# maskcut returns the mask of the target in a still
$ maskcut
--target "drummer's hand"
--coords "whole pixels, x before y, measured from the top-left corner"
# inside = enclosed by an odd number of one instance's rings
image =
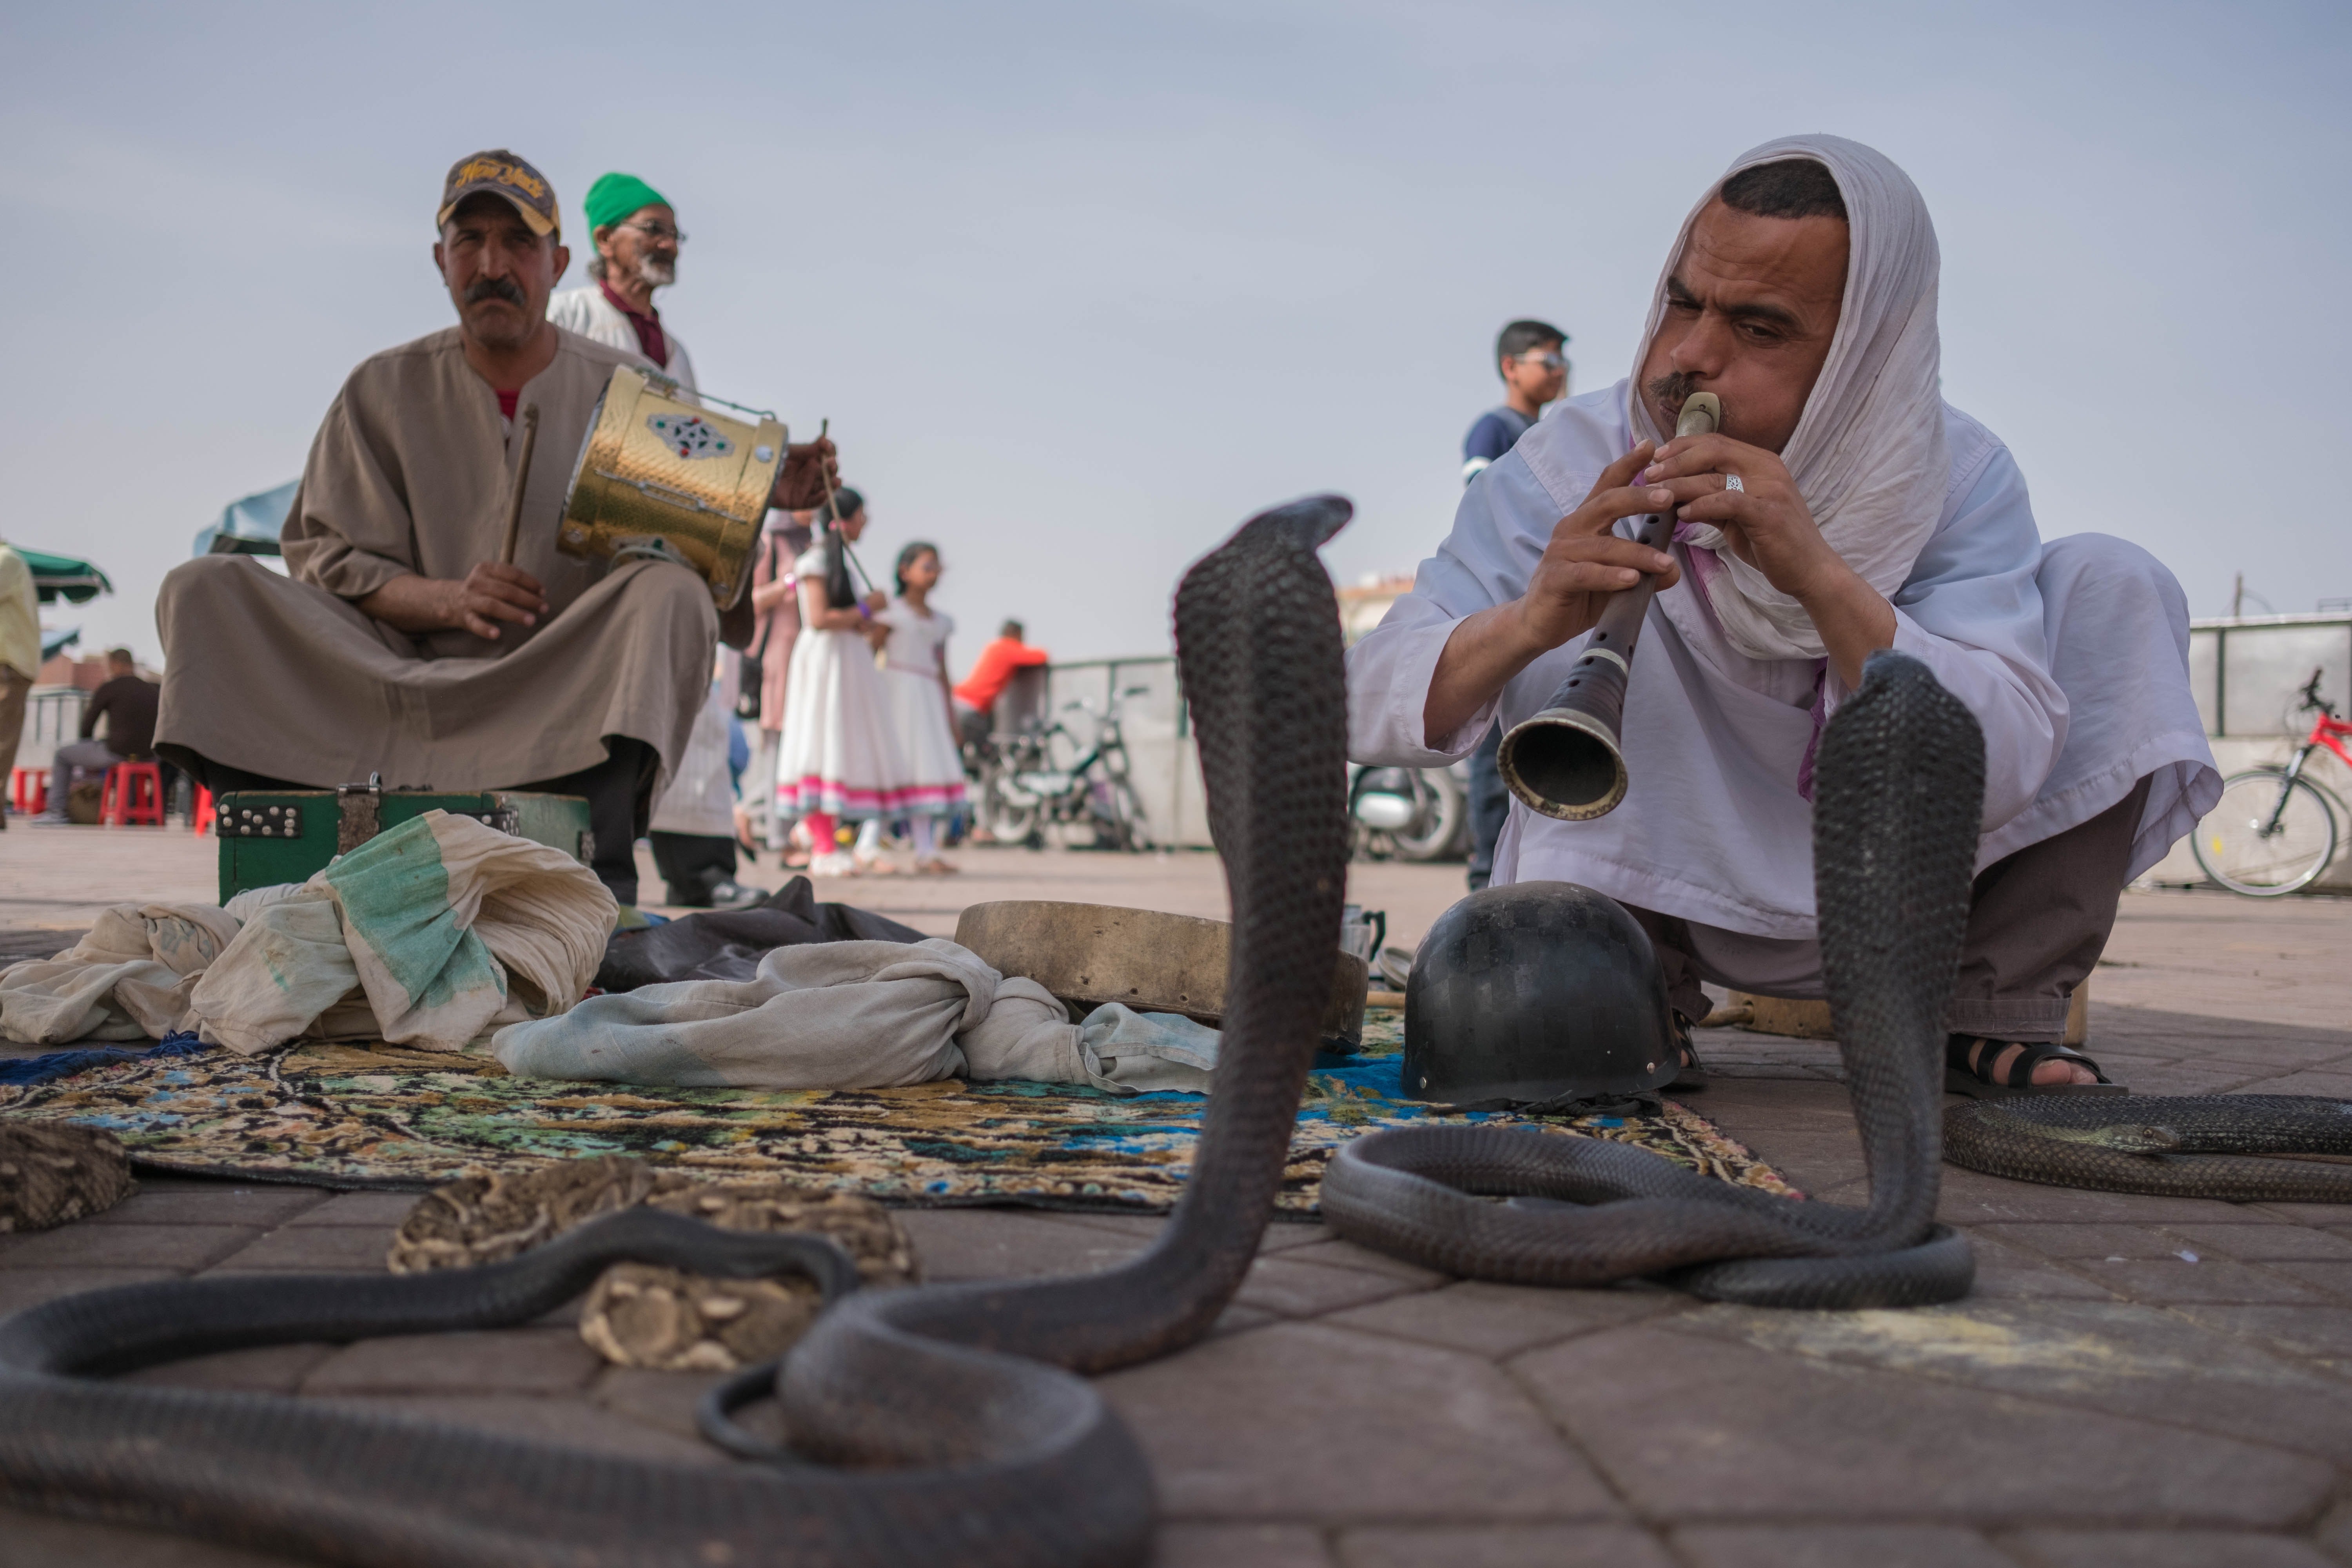
[[[550,608],[539,580],[515,566],[488,563],[476,566],[464,581],[428,578],[418,574],[402,574],[352,603],[360,611],[402,631],[414,633],[461,628],[490,641],[500,638],[498,621],[530,626]]]
[[[787,445],[785,458],[771,493],[770,505],[780,510],[805,510],[818,508],[825,501],[828,489],[837,489],[839,484],[835,446],[825,437],[812,443]]]
[[[883,649],[888,641],[890,628],[883,623],[868,621],[861,628],[862,634],[877,653]]]
[[[1654,574],[1661,591],[1678,582],[1679,570],[1672,555],[1618,536],[1612,531],[1619,519],[1664,510],[1672,499],[1664,488],[1635,486],[1634,477],[1651,458],[1652,449],[1645,442],[1603,471],[1581,506],[1559,522],[1516,608],[1519,633],[1532,653],[1557,647],[1592,627],[1612,593],[1637,584],[1644,573]]]
[[[550,607],[541,582],[517,566],[494,563],[478,563],[462,582],[436,583],[445,594],[445,627],[464,629],[488,640],[498,640],[501,635],[494,621],[531,626]]]

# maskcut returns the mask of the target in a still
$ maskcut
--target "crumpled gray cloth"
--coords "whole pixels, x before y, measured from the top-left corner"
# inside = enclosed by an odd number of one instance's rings
[[[1086,1084],[1119,1093],[1172,1089],[1208,1091],[1219,1035],[1189,1020],[1106,1006],[1075,1026],[1061,1005],[1036,981],[1002,975],[969,951],[944,938],[913,942],[856,941],[782,947],[767,953],[751,981],[683,981],[588,998],[561,1016],[506,1026],[490,1042],[497,1059],[519,1076],[685,1087],[863,1089],[903,1086],[952,1078]]]

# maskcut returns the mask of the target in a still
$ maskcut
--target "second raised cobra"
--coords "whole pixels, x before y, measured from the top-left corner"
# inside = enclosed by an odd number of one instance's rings
[[[1974,1271],[1966,1240],[1937,1222],[1944,1020],[1967,919],[1982,795],[1984,742],[1974,718],[1914,658],[1885,651],[1871,658],[1861,690],[1839,709],[1820,744],[1814,822],[1816,899],[1825,983],[1873,1185],[1865,1208],[1785,1199],[1696,1175],[1643,1150],[1600,1140],[1465,1126],[1387,1131],[1348,1143],[1328,1167],[1321,1197],[1326,1219],[1343,1236],[1452,1273],[1518,1283],[1578,1286],[1653,1276],[1706,1297],[1764,1305],[1818,1308],[1914,1305],[1965,1295]]]
[[[1154,1517],[1150,1472],[1131,1436],[1078,1374],[1176,1352],[1206,1333],[1250,1265],[1279,1186],[1328,987],[1348,855],[1340,635],[1335,600],[1315,551],[1349,515],[1346,501],[1320,497],[1256,517],[1188,574],[1176,598],[1178,651],[1234,908],[1223,1058],[1184,1199],[1152,1250],[1123,1268],[1080,1279],[939,1286],[850,1296],[829,1310],[790,1356],[779,1393],[800,1452],[846,1467],[682,1464],[617,1458],[300,1399],[112,1383],[102,1373],[237,1346],[519,1324],[556,1307],[622,1257],[719,1275],[796,1266],[839,1291],[855,1274],[828,1243],[726,1234],[677,1216],[637,1211],[612,1216],[503,1265],[429,1274],[211,1278],[129,1287],[55,1300],[0,1323],[0,1489],[11,1501],[212,1535],[311,1560],[387,1568],[1108,1568],[1144,1561]]]

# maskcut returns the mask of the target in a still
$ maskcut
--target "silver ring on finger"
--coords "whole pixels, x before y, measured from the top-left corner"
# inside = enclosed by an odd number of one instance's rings
[[[1725,475],[1725,489],[1728,492],[1744,492],[1744,486],[1739,475]]]

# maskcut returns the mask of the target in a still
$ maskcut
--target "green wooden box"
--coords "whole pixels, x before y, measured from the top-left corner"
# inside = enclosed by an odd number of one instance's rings
[[[223,904],[237,893],[256,888],[306,880],[332,860],[383,831],[435,809],[473,817],[501,830],[558,849],[586,865],[593,860],[593,845],[587,802],[581,796],[512,791],[456,793],[356,785],[330,790],[228,793],[216,798],[215,831],[219,839],[219,898]]]

